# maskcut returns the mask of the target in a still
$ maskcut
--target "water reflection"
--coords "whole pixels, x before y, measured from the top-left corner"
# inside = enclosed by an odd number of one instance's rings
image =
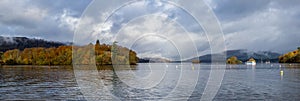
[[[187,97],[191,100],[199,100],[201,97],[206,85],[211,70],[219,70],[212,68],[210,64],[163,64],[155,63],[153,64],[141,64],[127,68],[123,68],[122,65],[118,66],[116,70],[111,65],[95,67],[97,66],[82,65],[77,67],[65,66],[4,66],[0,67],[0,100],[84,100],[114,100],[118,99],[123,100],[158,100],[162,99],[173,100],[183,100]],[[299,91],[300,93],[300,71],[299,64],[258,64],[254,67],[243,65],[227,65],[226,70],[222,84],[214,100],[280,100],[300,100]],[[139,77],[142,78],[146,78],[152,73],[161,73],[162,70],[166,70],[163,79],[156,85],[148,89],[142,89],[130,86],[123,79],[128,80]],[[185,87],[193,86],[192,82],[193,78],[197,78],[195,86],[190,97],[185,95],[186,89]],[[182,70],[186,74],[190,75],[185,80],[181,87],[177,87],[181,76]],[[119,73],[133,73],[133,75],[120,78]],[[181,92],[175,92],[176,86]],[[169,98],[170,93],[175,93]],[[75,75],[74,72],[79,74]],[[72,68],[78,68],[75,70]]]
[[[84,99],[79,89],[76,84],[72,69],[72,67],[68,66],[51,67],[45,66],[46,67],[32,66],[4,66],[0,67],[0,100],[10,99],[11,100],[22,100],[27,99],[44,100],[48,99],[57,100],[67,99],[72,100]]]
[[[158,100],[163,98],[169,94],[175,87],[179,78],[180,70],[173,67],[177,66],[172,64],[168,67],[164,65],[158,64],[152,64],[151,66],[147,64],[135,66],[130,66],[130,68],[126,68],[126,65],[105,66],[101,66],[97,67],[98,72],[97,76],[93,76],[90,70],[94,67],[89,67],[83,66],[83,67],[78,73],[80,76],[76,79],[83,82],[78,82],[78,84],[85,87],[84,89],[81,89],[86,95],[98,100],[116,99],[123,100],[135,100],[139,99],[150,100]],[[155,80],[159,80],[155,84],[155,85],[151,87],[146,89],[133,86],[132,85],[136,85],[142,82],[132,81],[132,79],[148,77],[152,74],[155,74],[149,79],[144,79],[150,82],[156,82]],[[90,85],[92,84],[86,85],[91,79],[98,80],[97,85]],[[96,94],[91,94],[90,90],[94,90],[96,89],[102,89]],[[124,75],[132,73],[134,75]],[[88,71],[91,73],[83,73]],[[149,87],[148,85],[144,85],[145,87]],[[81,70],[84,68],[86,70]],[[131,86],[129,83],[132,83]]]

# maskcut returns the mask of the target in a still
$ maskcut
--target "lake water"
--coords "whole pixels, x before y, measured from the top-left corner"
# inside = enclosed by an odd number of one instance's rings
[[[237,65],[228,65],[223,68],[214,68],[215,66],[210,64],[170,63],[141,63],[136,66],[124,66],[122,65],[113,67],[111,66],[101,66],[96,68],[93,66],[79,66],[75,67],[67,66],[0,66],[0,100],[87,100],[109,100],[113,99],[128,100],[189,100],[200,100],[206,90],[215,90],[213,89],[209,89],[208,85],[213,85],[212,88],[216,88],[217,92],[213,98],[214,101],[235,100],[280,100],[295,101],[300,100],[300,65],[296,64],[259,64],[255,66]],[[209,76],[214,73],[218,74],[220,76]],[[207,82],[210,80],[208,79],[217,80],[213,82]],[[220,87],[216,86],[220,81]]]

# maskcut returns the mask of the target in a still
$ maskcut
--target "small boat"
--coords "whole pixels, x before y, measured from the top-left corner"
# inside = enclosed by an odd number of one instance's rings
[[[244,64],[249,65],[256,65],[256,60],[253,58],[251,58]]]
[[[254,61],[248,61],[244,64],[249,65],[256,65],[256,62]]]

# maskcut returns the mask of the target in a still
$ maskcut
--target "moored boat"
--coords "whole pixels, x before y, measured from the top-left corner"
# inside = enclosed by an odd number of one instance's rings
[[[256,60],[253,58],[251,58],[244,64],[249,65],[256,65]]]
[[[254,61],[248,61],[244,64],[249,65],[256,65],[256,62]]]

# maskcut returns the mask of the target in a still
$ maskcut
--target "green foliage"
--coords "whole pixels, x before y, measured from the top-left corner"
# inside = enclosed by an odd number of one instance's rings
[[[228,64],[242,64],[242,61],[238,60],[236,56],[231,56],[233,57],[228,58],[226,62]]]
[[[280,56],[279,57],[279,62],[282,63],[300,63],[300,47],[298,47],[298,49],[291,52],[289,52]]]

